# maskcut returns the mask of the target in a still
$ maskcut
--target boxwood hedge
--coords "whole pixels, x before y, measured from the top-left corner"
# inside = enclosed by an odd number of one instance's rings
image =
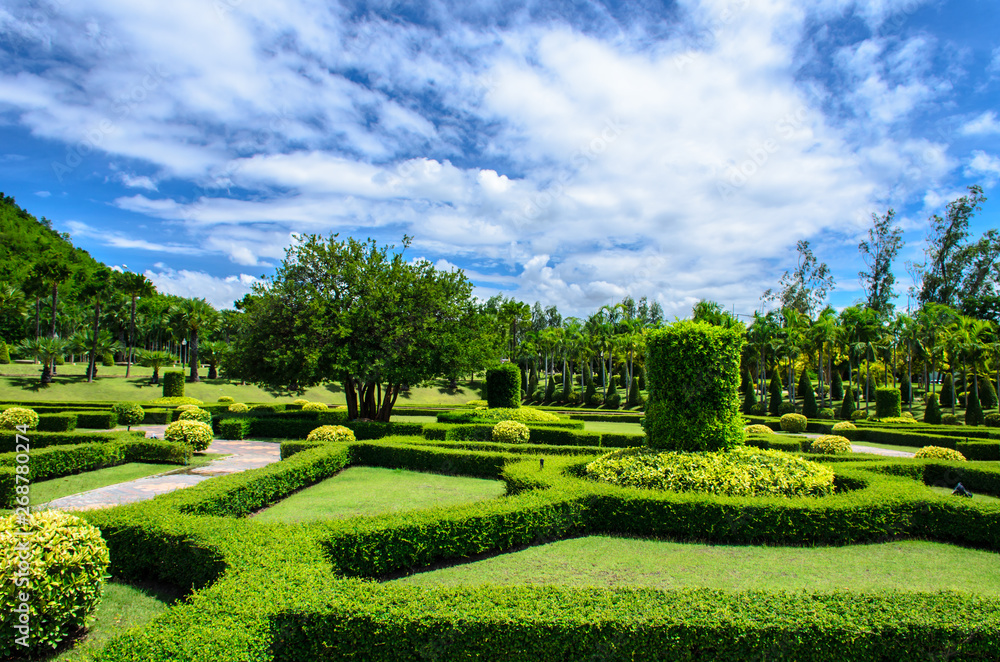
[[[1000,654],[1000,600],[952,593],[926,594],[793,593],[698,590],[574,589],[542,586],[437,588],[405,587],[372,581],[427,566],[567,537],[597,533],[735,543],[797,544],[849,544],[912,536],[1000,550],[1000,507],[933,493],[921,481],[949,485],[960,480],[973,491],[1000,493],[1000,467],[994,463],[957,463],[895,459],[844,462],[828,458],[838,477],[838,494],[820,498],[734,498],[628,489],[587,481],[577,475],[592,455],[545,455],[544,468],[539,465],[542,450],[516,453],[500,444],[445,442],[394,436],[383,440],[313,446],[290,441],[282,463],[213,480],[138,504],[85,514],[102,529],[111,549],[113,575],[125,579],[154,578],[200,589],[187,601],[146,625],[115,638],[97,657],[105,662],[342,659],[397,660],[573,660],[590,659],[781,660],[996,659]],[[243,517],[354,463],[500,478],[507,483],[507,496],[494,500],[425,511],[295,525],[265,524]]]

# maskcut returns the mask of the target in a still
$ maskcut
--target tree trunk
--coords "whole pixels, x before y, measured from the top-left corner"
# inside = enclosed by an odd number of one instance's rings
[[[348,410],[348,420],[356,420],[359,416],[358,399],[353,376],[347,374],[342,381],[345,393]]]
[[[95,304],[95,312],[92,344],[87,374],[87,381],[91,383],[94,379],[96,370],[96,356],[99,327],[100,303],[98,300]]]
[[[200,378],[198,372],[198,333],[197,329],[193,329],[191,333],[191,339],[189,345],[188,357],[190,364],[190,382],[200,382]]]
[[[825,390],[823,386],[823,350],[821,345],[819,349],[818,362],[817,369],[818,367],[818,385],[820,392],[820,406],[825,408]]]
[[[126,378],[130,377],[130,370],[132,362],[133,350],[134,346],[135,328],[136,302],[136,297],[132,295],[131,306],[131,317],[128,347],[126,358]]]

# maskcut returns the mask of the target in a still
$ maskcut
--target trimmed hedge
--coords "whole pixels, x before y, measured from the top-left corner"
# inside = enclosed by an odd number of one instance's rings
[[[880,387],[876,389],[876,416],[879,418],[885,418],[900,417],[902,414],[901,397],[901,393],[900,389],[885,387]]]
[[[490,408],[518,408],[521,403],[521,374],[517,366],[511,363],[506,363],[496,367],[486,370],[486,399]]]
[[[52,414],[39,414],[39,421],[38,430],[48,432],[67,432],[72,431],[77,427],[78,419],[76,413],[56,413]]]
[[[104,411],[90,410],[76,411],[77,423],[77,428],[98,429],[113,429],[117,426],[118,422],[117,414],[109,410]]]
[[[177,370],[166,370],[162,376],[162,397],[184,397],[185,384],[184,383],[184,372]]]
[[[21,436],[22,439],[27,436],[33,451],[39,448],[57,445],[68,445],[94,443],[102,443],[132,438],[144,439],[145,435],[144,431],[121,431],[88,433],[76,431],[63,433],[30,431],[27,435],[20,435],[11,431],[0,431],[0,453],[13,452],[17,444],[17,437]]]

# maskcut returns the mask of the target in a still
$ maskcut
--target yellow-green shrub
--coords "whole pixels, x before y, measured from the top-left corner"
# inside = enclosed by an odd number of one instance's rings
[[[839,454],[853,452],[852,445],[848,439],[839,435],[823,435],[814,440],[810,446],[809,451],[813,453],[824,454]]]
[[[243,403],[233,403],[228,406],[227,411],[234,413],[244,413],[249,411],[249,407]]]
[[[222,403],[232,403],[236,401],[231,396],[227,396],[223,395],[225,396],[220,396],[217,401],[217,402]]]
[[[658,452],[648,448],[632,448],[610,453],[588,464],[584,472],[592,478],[621,486],[699,492],[731,496],[782,495],[786,496],[825,495],[833,492],[834,473],[826,467],[777,450],[766,450],[749,447],[737,447],[727,451],[711,452]]]
[[[188,403],[186,404],[182,404],[176,407],[176,410],[181,412],[194,410],[196,409],[200,409],[197,404]]]
[[[773,434],[773,430],[769,427],[765,425],[761,424],[754,424],[744,427],[746,434]]]
[[[212,427],[205,423],[193,420],[178,420],[168,425],[164,434],[164,439],[168,441],[187,444],[195,451],[205,451],[210,445],[214,438]]]
[[[346,442],[355,441],[355,436],[352,430],[340,425],[325,425],[312,430],[307,437],[307,441],[340,442]]]
[[[0,658],[9,659],[13,654],[35,649],[40,652],[53,650],[69,635],[83,626],[100,599],[109,563],[109,551],[97,528],[70,514],[54,509],[19,516],[11,515],[0,519],[0,577],[4,578],[0,593],[0,608],[3,612],[3,636],[0,640]],[[16,611],[22,603],[27,603],[27,649],[14,641],[21,635],[13,626],[18,625],[20,618]],[[27,570],[24,585],[18,585],[21,568]]]
[[[33,429],[37,428],[39,422],[39,418],[37,413],[30,409],[21,407],[12,407],[0,413],[0,429],[12,430],[19,429]]]
[[[299,398],[300,399],[295,399],[292,404],[301,406],[305,406],[311,402],[305,399]]]
[[[795,433],[805,432],[808,420],[804,415],[793,413],[788,413],[781,416],[780,422],[781,429],[786,432]]]
[[[492,437],[493,441],[503,443],[526,443],[529,441],[530,431],[528,427],[519,421],[506,420],[498,423],[492,428]]]
[[[309,412],[317,412],[328,411],[328,407],[326,404],[318,402],[307,402],[302,405],[302,411]]]
[[[834,431],[849,430],[853,430],[857,429],[856,425],[848,421],[841,421],[833,425],[832,430]]]
[[[956,450],[935,446],[926,446],[921,448],[915,453],[914,457],[918,459],[938,459],[954,461],[967,461],[967,458],[961,453]]]
[[[560,420],[558,416],[547,412],[529,407],[509,408],[492,408],[480,407],[476,409],[476,417],[486,420],[501,421],[505,420],[525,422],[556,422]]]
[[[201,400],[192,397],[182,396],[164,396],[147,402],[146,404],[153,405],[176,406],[188,404],[195,405],[204,404]]]
[[[178,418],[178,420],[185,421],[190,420],[202,422],[211,425],[212,417],[211,413],[195,406],[191,409],[184,410]]]

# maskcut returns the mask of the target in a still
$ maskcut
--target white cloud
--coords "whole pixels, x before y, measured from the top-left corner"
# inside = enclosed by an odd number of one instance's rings
[[[190,298],[204,298],[218,309],[232,308],[234,302],[250,292],[253,285],[259,281],[256,277],[244,273],[223,277],[216,277],[200,271],[176,270],[161,267],[160,271],[146,270],[145,275],[152,281],[159,291],[178,296]]]
[[[41,190],[40,191],[36,191],[34,194],[39,197],[46,198],[51,196],[51,191]]]
[[[998,122],[996,112],[991,110],[983,113],[977,117],[963,125],[959,132],[964,135],[981,135],[1000,134],[1000,122]]]
[[[988,187],[994,185],[1000,177],[1000,157],[988,154],[980,150],[973,151],[973,157],[968,164],[965,171],[969,177],[982,176],[986,178]]]
[[[149,176],[138,176],[123,172],[119,172],[117,178],[124,186],[131,188],[139,188],[149,190],[154,192],[158,190],[157,186]]]

